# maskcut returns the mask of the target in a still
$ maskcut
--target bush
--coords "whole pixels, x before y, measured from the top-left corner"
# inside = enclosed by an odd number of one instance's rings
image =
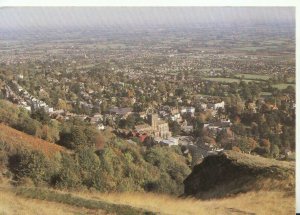
[[[179,194],[183,192],[183,180],[187,177],[190,172],[190,170],[187,165],[184,157],[178,154],[179,153],[177,149],[168,148],[162,147],[157,146],[150,149],[146,152],[145,156],[145,160],[158,168],[160,173],[160,177],[157,181],[153,181],[146,185],[146,187],[150,185],[150,187],[158,189],[151,190],[151,191],[167,193]]]
[[[277,158],[279,155],[280,151],[278,146],[274,144],[271,145],[271,149],[270,153],[273,158]]]
[[[100,134],[98,130],[92,126],[86,125],[75,125],[77,124],[69,126],[67,125],[66,124],[63,130],[60,134],[60,144],[70,149],[77,149],[85,147],[95,148],[98,147],[99,149],[103,147],[104,143],[104,141]]]
[[[17,179],[21,180],[19,179],[26,177],[31,178],[34,183],[36,184],[40,183],[44,181],[48,181],[48,177],[47,170],[48,172],[49,163],[47,159],[44,155],[44,154],[38,151],[35,151],[23,150],[21,151],[20,151],[16,154],[10,157],[9,161],[12,172],[14,172]]]
[[[94,153],[92,149],[86,148],[84,148],[77,152],[76,156],[79,166],[82,183],[84,185],[90,188],[94,186],[94,178],[99,176],[98,175],[100,166],[100,161],[98,156]]]
[[[52,176],[52,180],[53,185],[60,187],[71,188],[76,188],[81,186],[80,168],[79,167],[75,158],[68,154],[62,154],[61,161],[61,167],[58,173]]]

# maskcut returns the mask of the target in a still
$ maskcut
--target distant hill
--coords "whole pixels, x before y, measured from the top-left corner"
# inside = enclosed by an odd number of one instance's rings
[[[295,162],[280,161],[247,154],[245,154],[233,151],[225,151],[215,155],[206,157],[201,164],[195,166],[191,174],[184,180],[185,190],[185,195],[192,196],[204,199],[211,198],[221,198],[231,196],[235,194],[261,190],[275,190],[289,193],[293,193],[295,189]]]
[[[62,147],[56,144],[48,142],[39,138],[26,134],[1,123],[0,125],[0,143],[5,143],[7,148],[8,147],[9,147],[8,151],[10,151],[14,150],[18,148],[21,148],[33,150],[37,150],[42,152],[46,155],[49,156],[53,155],[57,152],[65,151],[65,148]]]

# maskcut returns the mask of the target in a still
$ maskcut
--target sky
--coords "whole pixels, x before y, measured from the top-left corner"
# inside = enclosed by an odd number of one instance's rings
[[[281,23],[293,23],[295,20],[295,8],[291,7],[159,7],[70,7],[0,7],[0,29],[20,29],[41,28],[45,27],[56,28],[76,27],[115,26],[119,27],[124,26],[139,26],[144,25],[148,26],[165,25],[173,26],[176,25],[192,25],[206,23],[216,23],[220,24],[229,23]]]

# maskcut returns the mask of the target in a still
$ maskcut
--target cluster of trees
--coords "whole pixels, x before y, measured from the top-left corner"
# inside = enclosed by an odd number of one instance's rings
[[[238,106],[228,106],[226,109],[226,113],[234,123],[231,129],[235,135],[235,139],[226,132],[221,132],[217,137],[217,142],[221,144],[224,148],[230,149],[237,146],[241,150],[247,152],[254,152],[261,155],[269,157],[278,157],[279,153],[284,154],[286,150],[295,150],[295,111],[292,109],[287,110],[279,106],[279,109],[270,108],[266,102],[262,104],[257,104],[258,108],[257,112],[250,112],[242,108],[238,110]]]
[[[94,149],[100,149],[104,147],[104,138],[102,134],[93,126],[77,118],[61,123],[61,130],[59,134],[59,139],[58,144],[59,144],[69,149],[76,150],[84,147],[88,147]]]
[[[13,174],[14,179],[20,183],[32,183],[36,185],[47,185],[56,188],[69,188],[73,189],[92,188],[103,192],[110,191],[147,191],[174,194],[179,194],[183,193],[183,181],[190,172],[185,159],[181,154],[180,149],[166,148],[158,146],[148,149],[138,146],[129,144],[117,138],[112,138],[102,150],[95,150],[89,147],[83,147],[71,153],[58,153],[49,157],[45,156],[42,152],[23,149],[18,150],[13,153],[8,153],[6,160],[7,165]],[[7,147],[0,147],[1,155]],[[1,142],[0,146],[6,143]],[[5,159],[2,155],[0,159]]]
[[[122,129],[126,128],[129,129],[133,129],[135,125],[142,124],[148,121],[145,120],[143,119],[138,115],[140,114],[131,114],[125,119],[123,119],[117,118],[116,123],[118,128],[122,128]]]
[[[92,188],[102,191],[146,191],[177,194],[183,193],[183,181],[190,172],[186,159],[182,154],[180,148],[171,148],[158,146],[150,147],[130,144],[110,133],[105,135],[99,132],[95,127],[84,121],[77,119],[73,119],[64,122],[60,122],[50,119],[44,111],[40,110],[31,114],[23,110],[4,100],[0,100],[0,116],[1,122],[9,125],[28,134],[40,137],[57,143],[71,150],[58,153],[49,157],[45,155],[41,152],[26,148],[22,148],[11,151],[9,146],[2,139],[0,143],[0,159],[2,165],[6,165],[13,175],[14,179],[21,183],[29,182],[38,185],[42,184],[60,188]],[[132,116],[126,124],[138,120]]]

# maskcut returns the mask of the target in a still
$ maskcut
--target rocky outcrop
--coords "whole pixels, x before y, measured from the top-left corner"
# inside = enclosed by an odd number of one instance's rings
[[[194,167],[192,173],[184,180],[184,194],[200,198],[215,198],[222,197],[252,190],[263,189],[281,189],[284,181],[284,189],[294,190],[295,163],[293,162],[279,161],[241,153],[233,151],[224,151],[216,155],[212,155],[205,158],[202,163]]]

